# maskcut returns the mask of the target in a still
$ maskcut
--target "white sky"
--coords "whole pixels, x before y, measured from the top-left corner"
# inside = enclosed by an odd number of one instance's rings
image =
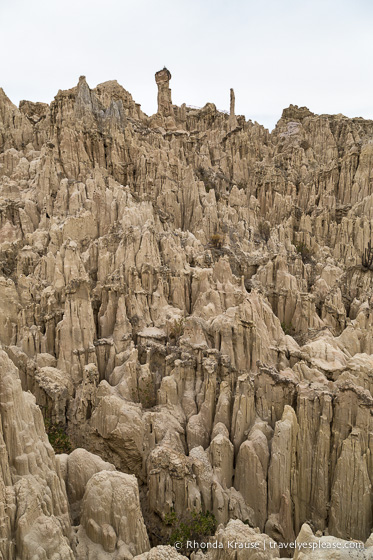
[[[236,113],[257,121],[272,129],[281,115],[282,109],[292,104],[305,105],[314,113],[340,113],[373,119],[373,0],[101,0],[0,0],[0,34],[2,50],[0,64],[0,85],[16,105],[22,99],[50,102],[59,90],[75,86],[80,75],[85,75],[91,88],[106,80],[115,79],[129,91],[147,114],[156,112],[156,86],[153,74],[165,65],[172,73],[171,87],[173,103],[202,106],[207,102],[214,102],[219,109],[229,109],[229,88],[234,87],[236,96]]]

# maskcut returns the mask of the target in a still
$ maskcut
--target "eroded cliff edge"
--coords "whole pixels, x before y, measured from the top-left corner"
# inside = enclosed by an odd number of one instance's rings
[[[59,92],[50,105],[23,101],[17,109],[0,89],[0,293],[2,361],[0,414],[3,441],[1,445],[2,495],[0,549],[4,559],[31,558],[127,559],[143,553],[162,540],[162,520],[172,512],[211,511],[220,525],[235,519],[249,524],[225,530],[251,531],[250,526],[278,542],[293,542],[305,522],[321,534],[365,541],[372,531],[373,426],[373,272],[361,258],[372,240],[373,192],[373,121],[317,114],[290,105],[271,134],[259,125],[234,114],[234,93],[229,116],[210,103],[201,109],[172,105],[168,70],[157,73],[159,113],[149,118],[115,80],[90,89],[83,76],[75,88]],[[64,427],[77,451],[56,457],[45,436],[43,415],[47,422]],[[154,549],[154,559],[177,553],[168,549]],[[114,496],[121,496],[132,507],[126,509]]]

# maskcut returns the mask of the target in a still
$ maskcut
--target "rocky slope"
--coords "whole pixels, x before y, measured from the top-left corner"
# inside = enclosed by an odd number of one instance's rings
[[[115,80],[90,89],[83,76],[72,90],[59,91],[51,105],[22,101],[17,109],[0,88],[0,340],[2,347],[0,358],[0,559],[5,560],[130,560],[180,559],[180,555],[167,544],[169,515],[181,517],[187,512],[213,512],[218,526],[215,539],[260,540],[260,550],[208,550],[210,560],[254,558],[267,559],[293,554],[291,550],[262,548],[264,542],[282,543],[341,539],[368,542],[361,551],[296,550],[295,558],[373,558],[373,524],[373,269],[363,256],[373,239],[373,121],[312,113],[306,108],[286,108],[273,133],[235,113],[233,90],[229,116],[210,103],[201,109],[172,105],[168,69],[157,72],[158,113],[149,118]],[[46,435],[45,426],[65,431],[75,451],[55,455]]]

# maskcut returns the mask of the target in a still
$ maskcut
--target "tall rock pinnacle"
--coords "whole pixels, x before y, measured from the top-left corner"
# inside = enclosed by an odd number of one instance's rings
[[[232,88],[230,88],[230,116],[234,116],[235,114],[235,98],[234,89]]]
[[[173,116],[173,112],[171,96],[171,90],[169,87],[169,82],[171,78],[171,74],[168,69],[165,67],[161,70],[155,73],[155,78],[158,88],[158,113],[165,117]]]
[[[231,129],[236,128],[237,124],[237,120],[235,114],[235,96],[234,89],[230,87],[230,109],[229,124]]]

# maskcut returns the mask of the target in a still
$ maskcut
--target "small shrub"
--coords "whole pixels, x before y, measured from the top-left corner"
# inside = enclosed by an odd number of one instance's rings
[[[177,516],[175,511],[173,511],[164,515],[164,523],[168,526],[173,526],[176,524],[177,520]]]
[[[297,251],[301,256],[302,260],[304,264],[311,262],[313,254],[313,252],[302,242],[295,246]]]
[[[220,249],[222,248],[223,242],[224,239],[222,235],[218,234],[213,234],[210,239],[210,244],[214,246],[215,248]]]
[[[67,434],[64,426],[57,424],[52,423],[49,419],[45,419],[45,426],[46,432],[48,436],[50,444],[51,444],[56,454],[69,453],[72,451],[73,447],[71,442]]]
[[[270,235],[271,230],[270,223],[267,221],[262,220],[258,225],[258,230],[260,235],[264,240],[264,241],[268,242]]]
[[[216,529],[216,518],[211,512],[207,511],[205,513],[195,511],[191,512],[188,512],[183,515],[178,517],[174,511],[166,515],[164,519],[165,523],[172,528],[168,543],[173,545],[177,542],[183,543],[184,547],[183,546],[184,553],[186,552],[185,545],[188,540],[190,541],[194,540],[198,542],[204,542],[206,538],[214,534]]]
[[[169,339],[173,339],[177,342],[179,339],[184,333],[184,318],[180,318],[176,320],[175,320],[169,329]]]
[[[295,330],[291,322],[289,323],[282,322],[281,325],[282,329],[286,335],[293,335],[295,331]]]

